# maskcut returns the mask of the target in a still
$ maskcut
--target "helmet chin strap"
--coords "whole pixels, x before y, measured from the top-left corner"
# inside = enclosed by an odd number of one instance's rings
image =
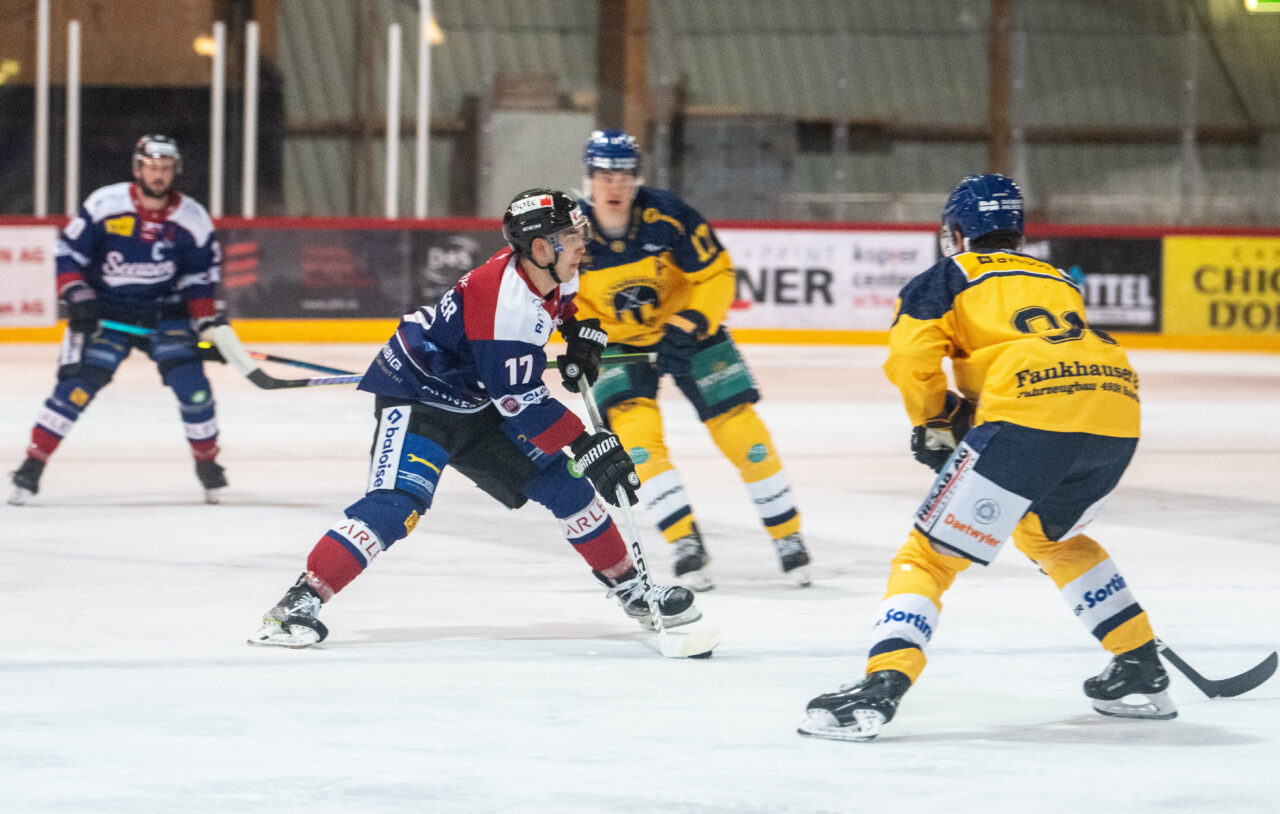
[[[552,247],[555,253],[551,262],[547,264],[539,264],[533,257],[531,253],[527,258],[535,267],[546,270],[554,282],[558,285],[564,284],[555,271],[555,265],[563,249],[558,240],[554,240],[546,238],[541,238],[548,242]]]

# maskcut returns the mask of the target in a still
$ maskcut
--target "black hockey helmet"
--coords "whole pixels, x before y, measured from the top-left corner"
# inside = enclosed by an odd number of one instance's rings
[[[545,238],[556,252],[562,251],[558,236],[567,230],[579,230],[586,238],[589,223],[575,199],[567,193],[547,188],[535,188],[521,192],[512,200],[503,217],[503,235],[509,245],[519,253],[530,256],[534,239]]]
[[[175,175],[181,174],[182,168],[181,155],[175,140],[168,136],[157,134],[149,134],[141,137],[135,145],[132,156],[132,168],[135,173],[140,169],[143,160],[149,158],[173,158]]]

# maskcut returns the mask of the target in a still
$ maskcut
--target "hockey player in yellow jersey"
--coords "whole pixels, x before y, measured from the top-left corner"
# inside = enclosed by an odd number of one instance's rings
[[[809,585],[809,556],[800,532],[800,519],[788,477],[768,431],[752,405],[760,399],[756,384],[724,323],[735,292],[735,274],[728,255],[702,216],[672,193],[643,186],[640,171],[640,151],[635,139],[620,129],[593,132],[584,153],[589,201],[583,207],[594,227],[590,264],[582,271],[577,301],[581,317],[599,319],[609,338],[608,352],[657,352],[654,365],[605,366],[594,389],[608,423],[629,450],[643,483],[640,496],[667,541],[674,544],[674,574],[695,590],[714,588],[709,556],[682,481],[669,456],[657,401],[659,382],[667,373],[694,407],[720,450],[738,469],[762,523],[774,543],[782,570],[801,586]]]
[[[1008,538],[1054,582],[1072,612],[1114,657],[1101,674],[1084,682],[1084,693],[1104,715],[1164,719],[1176,716],[1149,620],[1106,550],[1084,533],[1125,471],[1139,438],[1138,380],[1122,348],[1109,336],[1088,327],[1081,295],[1071,278],[1052,266],[1022,253],[1023,209],[1019,187],[1000,174],[965,177],[944,207],[940,234],[944,259],[909,282],[899,296],[884,371],[900,392],[913,429],[911,448],[916,458],[939,473],[907,539],[892,562],[886,594],[877,613],[864,680],[810,700],[800,734],[840,740],[869,741],[891,720],[903,695],[925,669],[925,649],[938,627],[942,595],[971,563],[990,564]],[[949,392],[943,359],[950,358],[959,397]],[[1125,702],[1130,695],[1145,696],[1143,703]]]

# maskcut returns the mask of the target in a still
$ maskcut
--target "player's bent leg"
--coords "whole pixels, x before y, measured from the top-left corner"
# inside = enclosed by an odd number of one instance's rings
[[[1114,657],[1102,673],[1085,681],[1084,691],[1098,713],[1111,716],[1168,719],[1176,716],[1176,708],[1166,691],[1170,682],[1156,652],[1154,634],[1147,616],[1128,587],[1125,579],[1103,548],[1088,536],[1081,534],[1059,541],[1050,540],[1044,532],[1041,520],[1035,513],[1028,513],[1012,535],[1016,546],[1035,561],[1059,588],[1068,606],[1086,628]],[[1146,699],[1135,703],[1126,701],[1126,696],[1144,695]]]
[[[615,596],[626,614],[648,628],[652,623],[642,584],[624,540],[602,500],[585,480],[572,476],[562,460],[554,460],[526,486],[525,493],[531,499],[549,509],[556,517],[567,540],[588,565],[597,579],[609,589],[607,596]],[[653,595],[665,627],[675,627],[696,621],[702,617],[691,592],[682,587],[654,585]]]
[[[651,398],[634,398],[614,406],[609,412],[609,423],[629,451],[642,483],[638,497],[656,523],[665,540],[674,546],[673,561],[675,576],[695,591],[709,590],[714,587],[714,579],[709,570],[711,560],[697,525],[682,479],[671,461],[664,439],[661,416],[655,400]]]
[[[705,423],[713,439],[726,458],[737,468],[764,527],[773,539],[782,571],[803,587],[810,585],[808,569],[810,558],[800,530],[801,521],[789,478],[765,425],[751,404],[740,404],[725,412],[707,419]]]
[[[25,505],[38,493],[41,476],[49,459],[100,389],[111,380],[114,370],[98,366],[75,364],[62,366],[59,370],[59,380],[50,398],[45,401],[33,425],[25,459],[11,476],[13,487],[7,501],[12,505]]]
[[[806,708],[807,717],[798,728],[800,734],[838,740],[863,741],[874,739],[893,717],[902,698],[924,669],[926,662],[924,651],[939,623],[942,594],[953,584],[955,577],[969,566],[970,560],[939,552],[919,530],[913,529],[892,562],[885,597],[878,611],[864,679],[811,699]]]
[[[165,345],[158,344],[153,352],[164,383],[172,390],[178,401],[184,430],[194,459],[197,477],[205,491],[205,500],[209,503],[219,503],[221,490],[228,485],[224,470],[215,460],[219,450],[217,443],[219,433],[212,390],[199,359],[194,357],[194,349],[187,349],[187,354],[179,354],[177,348],[161,355]]]

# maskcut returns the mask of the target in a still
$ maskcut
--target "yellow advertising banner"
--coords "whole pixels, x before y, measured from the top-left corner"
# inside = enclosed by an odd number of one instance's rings
[[[1280,237],[1215,237],[1171,236],[1163,239],[1163,333],[1170,334],[1280,336]]]

